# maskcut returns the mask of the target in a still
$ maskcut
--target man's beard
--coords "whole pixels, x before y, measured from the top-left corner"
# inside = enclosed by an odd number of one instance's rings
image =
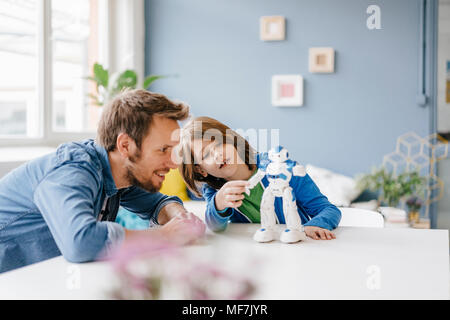
[[[151,179],[147,181],[142,181],[138,178],[136,173],[138,172],[137,165],[137,160],[139,160],[141,156],[140,149],[136,154],[132,155],[128,158],[130,162],[130,163],[125,165],[126,171],[126,177],[130,184],[145,190],[151,193],[155,193],[159,191],[160,187],[154,185]]]

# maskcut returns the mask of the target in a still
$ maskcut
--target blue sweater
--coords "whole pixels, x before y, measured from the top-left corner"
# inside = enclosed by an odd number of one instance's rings
[[[308,174],[302,177],[298,176],[292,176],[290,184],[295,194],[299,215],[304,226],[314,226],[330,230],[335,229],[339,224],[341,217],[341,213],[339,209],[328,201],[327,197],[323,195]],[[203,196],[207,202],[207,207],[205,215],[206,224],[212,231],[220,231],[225,230],[229,222],[248,223],[252,221],[238,208],[229,208],[223,213],[218,213],[215,204],[215,197],[218,190],[204,183],[202,190]],[[285,224],[281,197],[275,197],[275,210],[278,223]],[[264,189],[268,186],[269,182],[265,176],[260,183]]]
[[[57,256],[62,254],[70,262],[81,262],[95,260],[101,252],[118,244],[124,239],[125,231],[118,223],[98,220],[104,200],[118,192],[111,171],[108,155],[105,149],[89,139],[81,142],[63,144],[55,152],[31,161],[12,171],[0,180],[0,273]],[[142,218],[156,223],[159,212],[167,204],[173,202],[182,203],[178,197],[169,197],[159,193],[150,193],[137,187],[124,188],[120,201],[121,206],[137,214]]]

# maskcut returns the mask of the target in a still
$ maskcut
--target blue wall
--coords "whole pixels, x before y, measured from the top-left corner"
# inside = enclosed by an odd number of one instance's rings
[[[409,131],[425,136],[429,131],[429,110],[417,105],[420,13],[419,0],[393,0],[387,1],[342,0],[146,0],[147,33],[146,38],[146,74],[179,74],[177,78],[160,80],[151,87],[151,91],[157,91],[190,104],[194,115],[207,115],[218,119],[235,129],[262,128],[280,128],[280,142],[289,149],[293,158],[304,164],[309,163],[349,175],[370,171],[371,166],[381,164],[383,155],[394,151],[397,137]],[[276,108],[271,106],[271,76],[275,74],[302,74],[305,80],[305,106],[297,108]],[[312,74],[308,72],[308,48],[315,46],[333,47],[336,51],[336,72],[332,74]],[[265,15],[282,15],[286,17],[287,40],[279,42],[264,42],[259,40],[259,18]],[[381,7],[382,30],[368,30],[366,8],[374,3]]]

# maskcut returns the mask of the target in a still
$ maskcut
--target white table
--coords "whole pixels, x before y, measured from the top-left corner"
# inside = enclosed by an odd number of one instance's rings
[[[259,291],[254,298],[263,299],[449,299],[449,244],[447,230],[431,230],[341,227],[334,231],[338,239],[329,241],[309,239],[300,243],[287,245],[277,241],[266,244],[255,243],[251,238],[258,224],[231,224],[225,232],[217,234],[208,233],[206,238],[199,243],[182,248],[187,255],[199,255],[213,258],[219,263],[226,261],[229,268],[240,268],[246,260],[258,262],[250,273],[258,278]],[[60,257],[42,262],[0,275],[0,299],[104,299],[114,277],[109,264],[105,262],[97,262],[81,264],[70,264]]]

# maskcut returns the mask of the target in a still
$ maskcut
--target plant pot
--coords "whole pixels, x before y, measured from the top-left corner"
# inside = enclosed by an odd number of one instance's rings
[[[411,224],[418,223],[420,219],[420,212],[416,211],[410,211],[408,215],[408,219]]]

